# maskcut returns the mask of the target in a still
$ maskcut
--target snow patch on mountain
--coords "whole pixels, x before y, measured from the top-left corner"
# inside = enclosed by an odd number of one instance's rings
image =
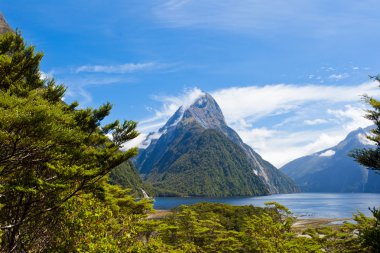
[[[328,150],[318,155],[321,157],[329,157],[335,155],[336,152],[333,150]]]

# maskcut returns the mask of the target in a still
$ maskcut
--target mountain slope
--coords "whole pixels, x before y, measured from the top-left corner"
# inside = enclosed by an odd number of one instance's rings
[[[0,14],[0,34],[6,33],[7,32],[12,31],[11,27],[9,26],[5,20],[5,19],[1,13]]]
[[[148,147],[141,151],[136,161],[136,166],[141,174],[157,188],[167,190],[172,193],[176,192],[180,195],[207,196],[250,196],[276,193],[295,192],[297,188],[292,181],[269,163],[265,161],[246,144],[244,144],[236,132],[227,126],[220,108],[214,99],[208,94],[202,94],[189,108],[181,107],[156,134],[152,134],[149,136],[161,136],[157,139],[147,140]]]
[[[337,145],[331,148],[313,154],[308,156],[302,157],[290,162],[282,167],[281,170],[295,181],[300,186],[301,191],[308,192],[380,192],[380,175],[372,171],[367,170],[347,155],[354,149],[368,148],[372,147],[365,137],[370,128],[364,129],[360,128],[350,133],[349,133],[345,139]]]
[[[169,149],[164,156],[153,168],[150,172],[147,178],[157,188],[162,188],[181,193],[182,195],[199,196],[245,196],[270,194],[265,185],[259,177],[255,176],[250,168],[250,163],[242,150],[235,144],[229,140],[221,133],[213,129],[204,129],[194,126],[191,132],[185,127],[178,129],[178,136],[174,141],[175,145],[170,145]]]
[[[140,177],[135,167],[132,162],[128,160],[113,169],[110,174],[109,179],[109,183],[122,186],[122,187],[127,188],[131,190],[131,194],[137,197],[144,197],[143,191],[149,192],[148,194],[152,193],[152,187],[144,182]]]

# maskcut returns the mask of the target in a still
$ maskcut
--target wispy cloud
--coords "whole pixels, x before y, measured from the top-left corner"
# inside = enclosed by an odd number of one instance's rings
[[[242,118],[249,118],[253,121],[272,114],[284,114],[291,110],[295,110],[300,106],[310,102],[330,102],[337,103],[358,101],[363,93],[380,94],[376,82],[368,82],[357,86],[338,86],[316,85],[296,85],[282,84],[268,85],[260,87],[255,86],[239,87],[233,87],[212,92],[212,94],[220,105],[229,122],[234,122]]]
[[[129,83],[134,82],[134,78],[116,77],[112,77],[90,76],[75,76],[77,77],[67,76],[69,77],[60,78],[56,79],[61,83],[65,83],[63,84],[68,88],[65,96],[73,100],[79,101],[81,106],[85,106],[87,104],[92,102],[92,96],[90,90],[89,92],[90,87],[96,86],[111,85],[123,83]]]
[[[156,95],[152,96],[153,99],[162,103],[162,107],[155,109],[149,107],[149,111],[153,111],[154,115],[150,118],[144,119],[139,123],[139,131],[148,133],[148,132],[156,130],[165,124],[169,117],[173,115],[180,106],[188,107],[204,92],[199,89],[195,87],[191,89],[187,89],[181,94],[177,96],[166,96],[164,95],[160,96]]]
[[[68,88],[66,93],[66,97],[80,101],[81,106],[92,102],[92,96],[89,87],[94,86],[112,85],[116,84],[137,82],[136,78],[133,74],[141,71],[158,70],[167,70],[178,64],[170,64],[154,62],[145,62],[143,63],[128,63],[112,65],[84,65],[71,68],[62,68],[48,73],[42,72],[41,73],[42,78],[51,77],[53,72],[54,72],[58,81],[64,83]]]
[[[357,107],[350,105],[345,105],[344,108],[340,109],[329,109],[328,108],[327,113],[333,115],[338,124],[341,124],[344,130],[349,131],[351,131],[360,127],[364,127],[368,126],[373,123],[364,117],[365,112],[363,108]]]
[[[309,120],[304,120],[304,124],[312,126],[312,125],[316,125],[323,124],[328,122],[328,120],[324,119],[310,119],[312,120],[307,119]]]
[[[48,72],[40,71],[40,76],[42,80],[49,79],[53,78],[53,73],[52,71]]]
[[[329,76],[329,79],[337,81],[339,81],[347,78],[351,76],[347,73],[342,73],[340,74],[333,74]]]
[[[378,7],[378,3],[373,1],[355,1],[351,0],[347,1],[338,1],[339,8],[333,8],[332,11],[326,11],[325,5],[329,4],[328,2],[313,0],[309,1],[297,0],[291,0],[287,1],[275,0],[269,2],[265,2],[258,0],[241,0],[237,5],[235,0],[227,0],[223,1],[213,0],[198,1],[192,0],[170,0],[156,6],[154,14],[162,23],[168,26],[175,27],[191,27],[229,30],[235,32],[245,32],[257,34],[262,32],[289,33],[304,35],[315,35],[322,38],[327,35],[332,36],[338,36],[343,34],[367,31],[369,34],[375,27],[379,28],[379,24],[376,20],[376,15],[374,5]],[[363,29],[364,26],[369,29]]]
[[[128,83],[135,83],[139,81],[138,73],[146,71],[174,71],[181,65],[178,63],[142,62],[144,63],[129,63],[110,65],[93,65],[89,64],[75,67],[68,67],[57,69],[52,69],[49,73],[41,72],[41,78],[53,77],[53,73],[57,81],[64,83],[68,88],[66,95],[68,97],[79,100],[83,105],[92,102],[92,97],[91,92],[88,87],[93,86],[98,86]]]
[[[161,66],[157,63],[153,62],[149,62],[145,63],[128,63],[117,65],[86,65],[80,66],[74,69],[74,72],[77,73],[85,72],[88,73],[112,73],[119,74],[136,72],[137,71],[148,70],[160,67]]]

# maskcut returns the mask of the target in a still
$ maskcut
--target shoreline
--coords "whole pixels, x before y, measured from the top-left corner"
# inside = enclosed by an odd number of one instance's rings
[[[301,218],[297,218],[292,227],[295,231],[301,232],[307,229],[312,228],[317,228],[329,226],[330,227],[337,227],[341,226],[345,222],[352,221],[352,218],[311,218],[305,219]]]
[[[296,220],[293,225],[292,228],[298,231],[302,231],[305,230],[309,228],[316,228],[320,227],[329,226],[335,227],[336,226],[340,226],[345,222],[352,221],[352,218],[308,218],[296,217]],[[172,213],[172,212],[173,211],[169,210],[159,209],[161,210],[155,210],[155,212],[153,213],[148,214],[148,219],[161,219]]]

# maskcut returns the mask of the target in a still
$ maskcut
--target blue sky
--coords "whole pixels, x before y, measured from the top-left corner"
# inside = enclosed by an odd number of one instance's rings
[[[43,72],[68,86],[66,101],[78,100],[82,106],[96,107],[109,100],[115,107],[109,119],[132,119],[140,122],[141,137],[129,145],[137,145],[147,133],[156,129],[185,101],[189,101],[201,90],[211,93],[220,105],[229,124],[241,135],[243,139],[266,159],[278,166],[290,160],[334,145],[353,129],[371,124],[362,118],[364,106],[360,100],[360,94],[380,95],[375,83],[369,81],[368,75],[380,73],[380,65],[378,47],[380,43],[380,22],[377,11],[380,7],[380,2],[376,0],[335,0],[291,0],[285,1],[233,0],[161,0],[143,1],[139,0],[89,1],[80,0],[54,1],[1,0],[0,10],[12,27],[20,29],[27,41],[45,53],[42,65]]]

